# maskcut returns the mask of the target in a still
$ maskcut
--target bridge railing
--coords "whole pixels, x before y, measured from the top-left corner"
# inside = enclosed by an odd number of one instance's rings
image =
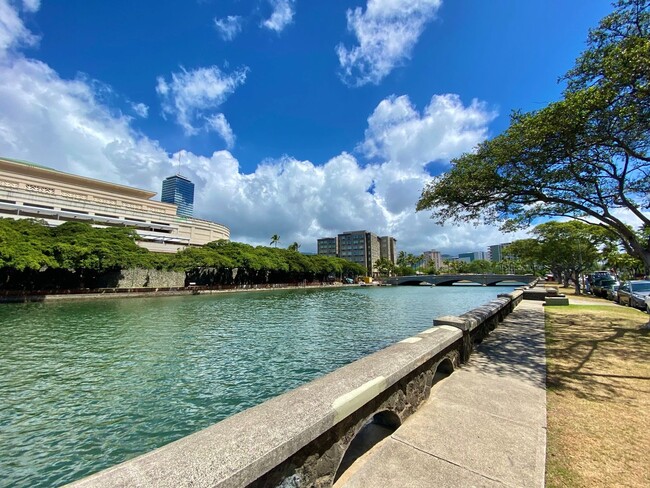
[[[392,277],[385,280],[388,284],[397,285],[427,283],[434,285],[449,285],[463,281],[489,286],[508,281],[529,285],[535,281],[536,277],[529,275],[506,274],[502,275],[489,273],[487,274],[465,273],[467,274],[451,274],[429,275],[416,275]]]
[[[521,301],[522,292],[515,290],[458,317],[442,317],[434,321],[434,326],[416,335],[338,369],[331,373],[180,440],[74,483],[74,487],[149,486],[166,487],[195,486],[229,487],[244,486],[330,486],[339,473],[344,456],[353,439],[370,421],[396,428],[428,397],[432,386],[441,375],[449,374],[462,362],[467,361],[474,342],[481,339]]]

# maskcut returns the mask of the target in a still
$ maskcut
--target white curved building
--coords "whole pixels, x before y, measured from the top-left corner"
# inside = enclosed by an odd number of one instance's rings
[[[178,216],[176,205],[151,200],[157,193],[70,174],[26,162],[0,157],[0,217],[17,219],[24,218],[43,219],[48,225],[55,226],[67,221],[86,221],[97,227],[119,226],[124,227],[133,227],[142,239],[138,244],[154,252],[175,252],[189,246],[202,246],[212,241],[230,238],[230,230],[226,226],[213,222],[194,218]]]

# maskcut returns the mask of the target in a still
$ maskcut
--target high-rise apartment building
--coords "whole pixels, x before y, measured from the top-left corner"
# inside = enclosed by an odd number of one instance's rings
[[[477,260],[485,260],[487,256],[487,253],[478,251],[480,252],[477,252],[459,253],[458,258],[462,261],[471,262]]]
[[[345,232],[338,235],[339,249],[339,257],[354,262],[363,266],[368,270],[368,274],[376,273],[375,263],[380,257],[380,240],[376,234],[363,230],[361,231],[355,231]]]
[[[432,251],[424,251],[423,256],[422,267],[427,267],[433,265],[437,269],[441,269],[443,265],[443,260],[440,251],[430,250]]]
[[[381,258],[386,258],[395,264],[397,255],[396,242],[394,238],[389,236],[379,237],[375,234],[364,230],[340,233],[336,238],[322,238],[317,240],[318,255],[334,256],[342,258],[359,264],[367,269],[369,275],[374,275],[378,273],[375,263]]]
[[[384,258],[387,259],[394,264],[396,264],[397,256],[396,239],[390,236],[384,236],[380,238],[380,258]]]
[[[194,184],[187,178],[179,174],[168,177],[163,181],[162,186],[161,201],[165,203],[171,203],[177,205],[177,215],[187,217],[191,217],[193,213],[194,193]]]
[[[505,247],[511,243],[502,243],[495,245],[489,246],[488,255],[490,261],[495,262],[500,262],[504,257],[503,252]]]
[[[339,250],[338,247],[338,239],[335,237],[329,237],[325,238],[317,239],[317,254],[332,257],[338,257]]]

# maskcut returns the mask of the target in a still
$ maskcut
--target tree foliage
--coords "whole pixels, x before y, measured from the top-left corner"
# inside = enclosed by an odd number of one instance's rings
[[[493,270],[493,264],[489,261],[481,259],[477,259],[468,263],[468,273],[482,274],[489,273]]]
[[[137,236],[133,230],[126,228],[94,228],[89,223],[75,222],[67,222],[55,228],[51,228],[36,220],[26,219],[21,220],[0,219],[0,268],[10,268],[21,271],[28,270],[40,270],[45,268],[79,270],[93,270],[98,272],[131,267],[164,267],[164,259],[154,258],[153,254],[137,245],[135,241]]]
[[[30,270],[38,270],[44,267],[52,267],[57,266],[57,262],[51,255],[49,250],[50,238],[48,230],[45,226],[34,220],[22,220],[0,219],[0,268],[11,268],[19,271]]]
[[[395,273],[396,266],[393,262],[386,258],[380,258],[375,262],[375,266],[381,276],[390,276]]]
[[[97,279],[101,275],[110,271],[128,268],[170,268],[174,266],[170,256],[154,254],[136,245],[137,236],[133,230],[126,228],[94,228],[89,223],[75,222],[67,222],[55,228],[49,227],[40,221],[28,219],[15,220],[11,219],[0,219],[0,283],[9,288],[74,288],[83,287]]]
[[[396,261],[397,268],[403,268],[405,271],[405,274],[409,274],[406,271],[408,269],[414,270],[417,265],[422,262],[425,256],[421,255],[417,256],[411,253],[407,253],[404,251],[399,251]]]
[[[621,208],[634,218],[642,232],[650,228],[650,151],[650,23],[649,0],[620,0],[614,12],[603,19],[598,27],[590,32],[587,50],[576,60],[575,67],[566,74],[567,88],[562,99],[538,111],[512,114],[510,127],[502,134],[479,145],[474,153],[464,155],[454,160],[450,171],[436,178],[425,188],[417,205],[417,210],[432,210],[432,217],[440,223],[451,220],[498,223],[506,230],[529,225],[540,217],[567,217],[600,226],[616,233],[627,252],[636,256],[650,268],[650,244],[621,217]]]
[[[304,255],[294,250],[260,246],[254,247],[248,244],[225,241],[215,241],[201,248],[189,248],[179,252],[176,257],[176,262],[181,263],[191,280],[199,284],[213,285],[218,284],[245,284],[282,283],[318,280],[323,281],[333,278],[351,277],[366,274],[365,268],[355,263],[339,258],[317,255]]]
[[[566,287],[572,279],[577,293],[580,293],[580,276],[585,273],[597,268],[599,263],[603,258],[602,251],[616,241],[616,236],[610,232],[579,221],[574,220],[565,222],[552,221],[536,226],[532,232],[535,238],[518,240],[508,245],[504,252],[511,258],[527,267],[530,271],[536,274],[549,270],[556,276],[562,279]]]
[[[136,244],[138,237],[134,230],[127,228],[96,228],[85,222],[67,222],[53,229],[36,220],[0,219],[0,286],[12,288],[73,288],[91,286],[103,273],[132,268],[184,270],[192,282],[211,285],[235,284],[284,283],[316,280],[325,281],[331,278],[351,277],[366,274],[365,268],[348,260],[317,255],[305,255],[297,252],[297,248],[287,249],[251,245],[223,240],[212,242],[201,248],[189,247],[175,254],[152,253]]]
[[[531,274],[538,276],[550,268],[546,262],[544,251],[541,241],[537,239],[525,239],[517,240],[507,245],[504,250],[504,254],[515,261],[518,267],[522,272]]]

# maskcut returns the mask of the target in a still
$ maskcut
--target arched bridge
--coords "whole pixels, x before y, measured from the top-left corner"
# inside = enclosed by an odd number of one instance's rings
[[[529,284],[533,282],[536,278],[532,275],[500,274],[442,274],[440,275],[420,275],[404,276],[389,278],[385,280],[386,283],[394,285],[418,285],[423,282],[438,286],[449,286],[461,282],[469,282],[487,286],[493,286],[503,282]]]

